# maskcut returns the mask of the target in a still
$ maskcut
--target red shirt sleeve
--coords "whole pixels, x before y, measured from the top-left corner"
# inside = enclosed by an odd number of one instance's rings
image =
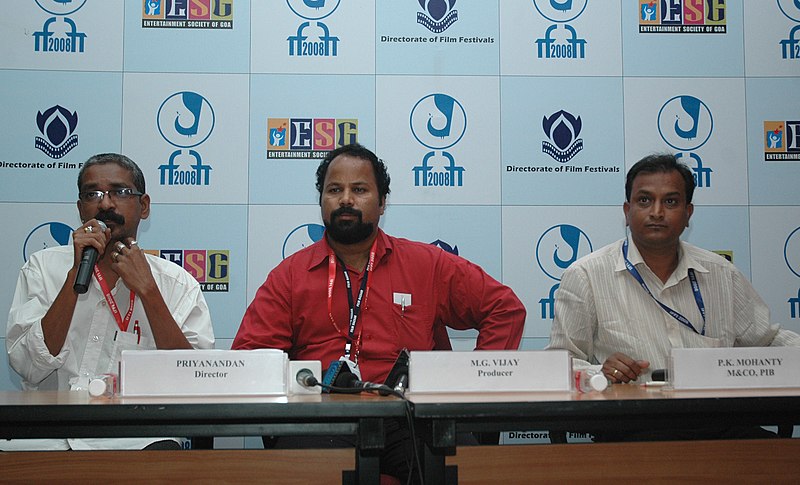
[[[291,290],[291,274],[280,265],[269,274],[266,280],[257,291],[255,296],[245,313],[231,348],[235,350],[243,350],[269,348],[290,352],[292,345],[292,332],[291,317],[292,313]]]
[[[510,288],[494,279],[478,266],[463,258],[443,252],[438,267],[440,281],[445,283],[439,309],[443,323],[452,328],[462,330],[473,328],[479,331],[476,348],[483,350],[517,350],[523,334],[526,311],[523,304]]]

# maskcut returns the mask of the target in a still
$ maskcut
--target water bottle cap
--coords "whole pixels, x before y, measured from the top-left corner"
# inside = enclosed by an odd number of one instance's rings
[[[95,378],[90,381],[88,387],[89,394],[94,397],[101,396],[106,392],[106,383],[103,379]]]
[[[589,380],[589,383],[592,389],[598,391],[602,391],[606,389],[608,385],[608,380],[605,375],[604,376],[602,373],[593,375]]]

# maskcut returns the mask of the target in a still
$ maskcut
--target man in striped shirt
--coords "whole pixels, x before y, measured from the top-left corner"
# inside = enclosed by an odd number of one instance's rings
[[[623,206],[630,237],[608,245],[576,261],[565,271],[556,295],[554,320],[548,349],[567,349],[576,360],[577,365],[602,364],[602,370],[613,383],[628,383],[655,369],[666,369],[671,348],[800,345],[800,335],[771,323],[768,307],[742,273],[723,257],[679,240],[693,213],[692,197],[695,185],[691,170],[672,155],[651,155],[639,161],[628,172],[626,182],[626,199]]]

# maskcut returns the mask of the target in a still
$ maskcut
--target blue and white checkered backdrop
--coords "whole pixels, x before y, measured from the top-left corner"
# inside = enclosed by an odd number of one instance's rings
[[[151,217],[140,226],[140,244],[185,267],[204,284],[220,348],[227,348],[258,285],[282,258],[322,236],[313,176],[320,157],[336,146],[356,140],[373,149],[388,163],[393,190],[382,226],[390,234],[437,244],[477,263],[515,290],[529,310],[522,348],[539,349],[546,344],[551,323],[553,293],[564,269],[554,256],[569,261],[623,236],[624,173],[631,164],[650,152],[676,152],[694,171],[697,184],[695,213],[686,240],[726,254],[749,277],[771,308],[774,320],[800,332],[800,8],[795,0],[480,0],[253,0],[10,0],[0,23],[0,210],[4,236],[0,242],[0,313],[7,314],[20,267],[31,252],[70,241],[70,232],[78,226],[76,178],[80,164],[96,152],[120,151],[142,166],[154,204]],[[0,389],[18,389],[19,381],[3,357],[0,364]],[[471,349],[475,333],[452,333],[456,349]]]

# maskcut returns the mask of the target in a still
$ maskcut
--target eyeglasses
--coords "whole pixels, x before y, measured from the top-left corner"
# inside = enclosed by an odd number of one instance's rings
[[[126,188],[117,188],[104,191],[96,190],[98,191],[88,191],[79,193],[79,198],[82,202],[89,203],[93,203],[100,202],[107,194],[113,201],[123,201],[128,200],[134,197],[139,197],[144,194],[131,188],[124,187]]]

